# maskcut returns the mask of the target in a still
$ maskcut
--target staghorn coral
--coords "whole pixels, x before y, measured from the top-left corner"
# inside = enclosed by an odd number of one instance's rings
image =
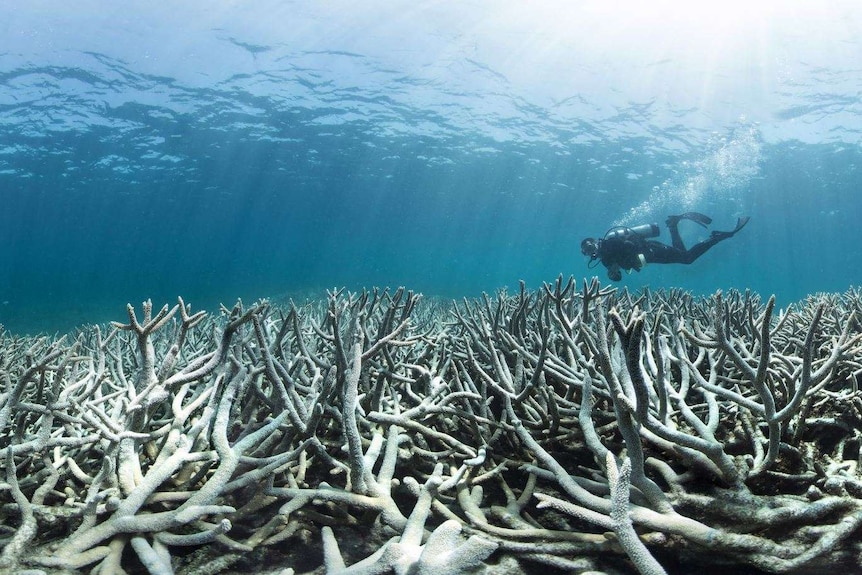
[[[860,564],[862,401],[857,385],[862,372],[862,293],[820,294],[780,312],[754,294],[734,292],[701,299],[679,291],[634,293],[560,279],[536,291],[426,307],[417,295],[404,290],[329,294],[325,301],[277,306],[264,302],[222,310],[219,318],[192,312],[181,299],[175,307],[128,309],[128,321],[55,339],[2,336],[0,347],[0,568],[6,571],[210,574],[238,569],[338,573],[511,572],[550,569],[562,572],[659,573],[714,563],[778,573],[819,573]]]

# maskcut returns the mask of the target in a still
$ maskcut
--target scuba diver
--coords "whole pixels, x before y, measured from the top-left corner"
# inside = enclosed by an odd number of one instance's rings
[[[629,274],[632,270],[639,271],[648,263],[675,263],[690,264],[718,242],[732,237],[746,225],[750,218],[746,216],[738,219],[736,227],[731,231],[712,231],[710,237],[687,249],[680,236],[678,226],[681,219],[688,219],[706,228],[713,221],[709,216],[695,212],[688,212],[683,214],[669,216],[666,221],[672,240],[672,246],[652,239],[661,233],[657,224],[646,224],[634,227],[617,226],[612,228],[600,239],[589,237],[581,241],[581,252],[590,258],[588,266],[592,269],[599,261],[608,269],[608,277],[613,281],[620,281],[622,277],[621,270],[625,269]]]

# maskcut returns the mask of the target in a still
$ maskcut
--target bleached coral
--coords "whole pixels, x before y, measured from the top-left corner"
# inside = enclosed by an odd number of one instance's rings
[[[191,312],[184,302],[155,311],[149,302],[107,331],[91,327],[65,339],[1,337],[0,351],[0,568],[8,571],[215,574],[250,561],[276,563],[284,570],[342,573],[490,573],[547,568],[577,573],[662,573],[662,558],[686,549],[677,560],[688,566],[714,561],[783,573],[819,573],[860,563],[862,400],[857,384],[862,374],[862,295],[820,294],[778,314],[773,300],[736,292],[701,299],[679,291],[637,294],[559,280],[536,291],[423,308],[418,296],[404,290],[330,294],[325,302],[279,308],[265,302],[223,310],[219,318]]]

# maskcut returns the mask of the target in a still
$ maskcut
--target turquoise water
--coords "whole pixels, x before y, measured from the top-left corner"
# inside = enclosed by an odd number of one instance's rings
[[[333,287],[405,286],[430,295],[467,298],[524,282],[531,288],[562,275],[605,277],[602,269],[589,269],[578,248],[581,239],[619,224],[660,223],[671,213],[694,209],[712,215],[715,229],[731,229],[740,215],[752,216],[745,230],[689,266],[650,266],[620,283],[633,289],[679,287],[702,293],[733,287],[777,295],[782,306],[818,291],[843,291],[862,279],[859,235],[862,135],[862,9],[851,2],[727,4],[698,12],[681,2],[631,3],[371,2],[125,3],[33,1],[0,5],[0,323],[17,332],[64,330],[81,323],[124,319],[126,302],[173,302],[179,294],[197,310],[244,299],[314,293]],[[695,241],[709,232],[683,223],[686,240]]]

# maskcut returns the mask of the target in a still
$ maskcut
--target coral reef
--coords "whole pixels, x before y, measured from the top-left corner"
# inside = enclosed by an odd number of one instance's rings
[[[862,565],[862,479],[859,466],[862,440],[862,293],[818,294],[781,312],[755,294],[735,292],[700,299],[682,291],[631,293],[561,278],[541,289],[456,303],[425,301],[408,290],[337,293],[303,306],[240,303],[212,318],[187,306],[128,308],[128,321],[59,338],[22,338],[3,333],[0,349],[0,573],[189,574],[241,572],[360,574],[397,573],[679,573],[718,564],[740,573],[823,573]]]

